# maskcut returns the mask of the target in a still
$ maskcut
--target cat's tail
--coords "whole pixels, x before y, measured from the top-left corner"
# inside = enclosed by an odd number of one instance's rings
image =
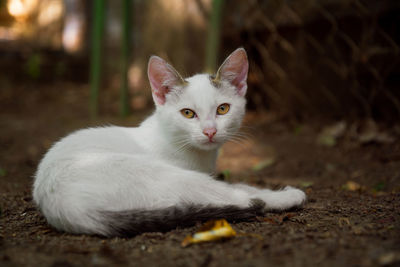
[[[174,229],[177,227],[186,227],[194,225],[195,223],[213,219],[226,219],[229,221],[241,221],[250,219],[263,214],[265,207],[265,203],[258,199],[254,199],[249,207],[243,208],[231,205],[220,207],[211,206],[191,205],[154,210],[137,210],[115,211],[104,211],[100,212],[102,222],[105,226],[106,230],[104,235],[109,236],[133,236],[145,232],[163,232]]]

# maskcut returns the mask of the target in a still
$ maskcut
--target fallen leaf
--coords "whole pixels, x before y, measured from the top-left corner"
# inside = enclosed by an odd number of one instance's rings
[[[332,147],[336,145],[336,139],[334,137],[327,135],[321,135],[323,136],[319,136],[317,141],[319,144],[327,146]]]
[[[400,262],[400,253],[398,252],[387,252],[379,257],[378,261],[380,265],[384,265],[385,266],[395,264]]]
[[[274,158],[267,158],[269,159],[265,159],[260,162],[259,162],[252,167],[253,171],[259,171],[265,168],[270,166],[275,163],[275,162]]]
[[[353,181],[348,181],[347,183],[343,185],[343,189],[350,191],[357,191],[363,188],[362,187],[360,184],[359,184]]]
[[[332,125],[325,127],[318,136],[317,139],[317,143],[327,146],[331,147],[336,145],[337,139],[341,137],[345,132],[347,126],[346,122],[342,121],[340,121]]]
[[[365,232],[365,229],[361,226],[353,226],[352,229],[353,233],[357,235],[360,235]]]
[[[305,182],[301,182],[300,185],[301,187],[306,188],[311,187],[313,184],[313,182],[307,181],[303,181]]]
[[[46,230],[42,230],[41,233],[41,234],[45,234],[53,232],[53,230],[51,229],[44,229]]]
[[[380,144],[387,144],[392,143],[396,141],[396,139],[393,135],[388,132],[381,129],[373,119],[366,119],[366,120],[359,122],[353,124],[350,128],[350,136],[354,139],[358,141],[362,145],[373,143]]]
[[[395,139],[387,133],[381,131],[375,121],[371,119],[367,120],[363,126],[364,126],[361,130],[361,131],[358,137],[360,143],[364,144],[373,142],[380,143],[392,143],[396,140]]]
[[[351,225],[349,219],[344,217],[342,217],[338,219],[338,223],[340,227],[342,227],[346,225],[350,226]]]
[[[206,222],[193,236],[189,235],[182,241],[181,246],[185,247],[191,244],[202,242],[212,241],[224,239],[229,238],[236,236],[236,232],[224,218],[220,220],[214,220]]]

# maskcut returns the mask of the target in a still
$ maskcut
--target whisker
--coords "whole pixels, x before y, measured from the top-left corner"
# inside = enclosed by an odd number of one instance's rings
[[[255,130],[257,128],[254,126],[246,125],[242,124],[240,128],[243,129]]]
[[[233,141],[232,142],[240,145],[244,148],[245,147],[245,143],[249,142],[252,139],[248,136],[235,133],[236,134],[232,133],[227,135],[229,141]]]
[[[244,133],[239,132],[235,133],[229,133],[226,135],[230,138],[235,137],[242,138],[246,140],[254,139],[253,138],[253,136],[247,133]]]
[[[243,140],[231,139],[228,141],[231,142],[240,146],[243,148],[247,148],[246,147],[244,143]]]
[[[191,142],[188,140],[179,140],[181,141],[179,146],[178,147],[172,154],[177,154],[181,152],[186,151],[191,149]]]

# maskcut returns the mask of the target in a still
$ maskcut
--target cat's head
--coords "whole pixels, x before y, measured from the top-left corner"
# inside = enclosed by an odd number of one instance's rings
[[[240,127],[245,110],[247,84],[248,62],[246,52],[242,47],[230,54],[219,69],[216,75],[201,74],[185,79],[169,64],[161,58],[154,56],[150,58],[148,65],[148,75],[156,108],[157,115],[165,130],[176,143],[177,147],[190,146],[205,150],[216,149],[226,141],[235,135]]]

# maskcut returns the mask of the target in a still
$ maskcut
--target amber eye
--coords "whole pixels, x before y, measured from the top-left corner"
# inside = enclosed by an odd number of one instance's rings
[[[190,119],[194,118],[196,115],[197,114],[193,111],[189,109],[183,109],[180,111],[183,116]]]
[[[220,104],[222,105],[218,106],[217,110],[217,114],[219,115],[223,115],[227,113],[229,111],[230,107],[230,105],[226,103],[223,103],[225,104]]]

